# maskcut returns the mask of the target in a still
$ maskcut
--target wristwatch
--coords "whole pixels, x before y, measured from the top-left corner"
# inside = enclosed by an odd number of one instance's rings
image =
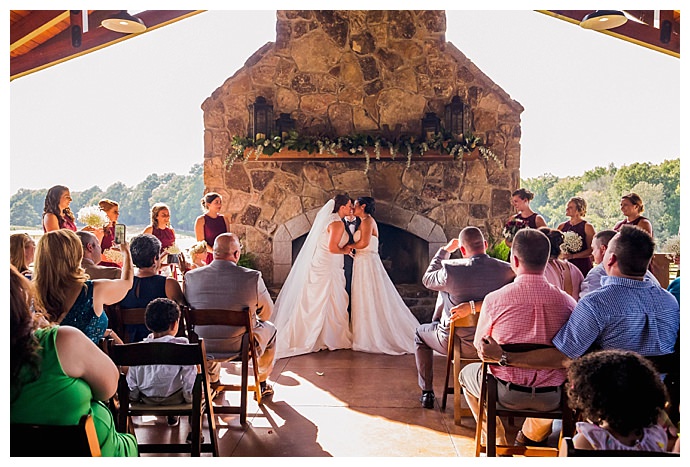
[[[504,351],[503,350],[500,358],[498,362],[499,365],[504,367],[508,365],[507,357],[507,353]]]

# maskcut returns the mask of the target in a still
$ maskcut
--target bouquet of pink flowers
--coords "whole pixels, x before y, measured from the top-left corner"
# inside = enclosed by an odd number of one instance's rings
[[[527,227],[526,221],[520,218],[512,217],[505,225],[503,231],[503,235],[507,241],[512,242],[516,233],[520,230]]]

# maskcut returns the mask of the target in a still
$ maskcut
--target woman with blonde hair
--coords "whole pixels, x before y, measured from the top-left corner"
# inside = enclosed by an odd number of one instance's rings
[[[201,204],[204,214],[198,217],[195,222],[195,233],[197,242],[205,241],[207,250],[205,262],[208,265],[213,259],[213,245],[216,237],[230,230],[227,218],[220,213],[222,206],[222,198],[220,194],[215,192],[209,192],[204,195],[201,200]]]
[[[65,229],[45,233],[40,239],[37,247],[33,279],[36,290],[36,300],[37,308],[44,310],[48,319],[53,323],[75,327],[83,331],[94,343],[98,344],[101,338],[112,336],[116,342],[122,343],[119,338],[108,326],[108,318],[104,311],[104,305],[110,305],[119,302],[133,285],[133,268],[129,247],[126,242],[120,245],[124,260],[120,279],[106,279],[90,280],[81,265],[83,254],[82,242],[75,233]]]
[[[619,231],[623,225],[633,225],[646,231],[653,236],[653,230],[652,225],[648,218],[642,216],[644,209],[644,205],[641,198],[638,194],[632,192],[622,196],[620,204],[620,208],[625,218],[617,223],[612,230]]]
[[[103,228],[103,236],[101,242],[101,249],[104,251],[112,247],[114,242],[114,227],[119,217],[119,205],[117,202],[107,199],[101,199],[98,204],[99,208],[108,216],[110,223]]]
[[[14,266],[20,273],[29,278],[31,275],[31,271],[29,267],[34,260],[36,245],[33,239],[26,233],[16,233],[10,235],[10,264]]]
[[[563,233],[572,231],[581,238],[581,247],[576,252],[567,252],[563,254],[563,258],[571,263],[579,269],[584,277],[593,268],[592,249],[592,243],[595,233],[593,226],[583,218],[586,214],[587,210],[587,203],[582,197],[573,197],[567,202],[565,214],[571,219],[558,225],[557,229]]]

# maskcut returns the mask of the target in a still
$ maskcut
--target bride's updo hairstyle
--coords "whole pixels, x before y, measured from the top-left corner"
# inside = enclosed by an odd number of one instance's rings
[[[332,213],[336,213],[339,211],[340,207],[345,206],[350,202],[350,198],[348,194],[337,194],[333,199],[335,203]]]
[[[357,202],[361,205],[365,205],[364,210],[365,214],[373,215],[375,211],[375,202],[374,198],[364,196],[366,197],[361,197],[357,198]]]

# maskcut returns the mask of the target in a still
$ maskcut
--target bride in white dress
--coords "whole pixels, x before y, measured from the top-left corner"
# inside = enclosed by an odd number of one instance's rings
[[[348,297],[345,287],[344,264],[343,255],[350,253],[352,246],[338,246],[345,234],[342,217],[350,214],[352,204],[348,195],[338,195],[326,203],[316,216],[311,229],[276,300],[272,320],[277,329],[276,358],[283,358],[327,349],[331,350],[351,348],[352,338],[349,326],[348,305]]]
[[[352,349],[358,351],[396,355],[415,352],[414,335],[419,322],[405,304],[389,277],[381,261],[378,251],[379,244],[377,224],[371,215],[375,212],[375,200],[370,197],[361,197],[356,200],[354,207],[354,214],[362,219],[359,231],[360,239],[352,246],[355,250],[351,290],[352,334],[353,338]]]

